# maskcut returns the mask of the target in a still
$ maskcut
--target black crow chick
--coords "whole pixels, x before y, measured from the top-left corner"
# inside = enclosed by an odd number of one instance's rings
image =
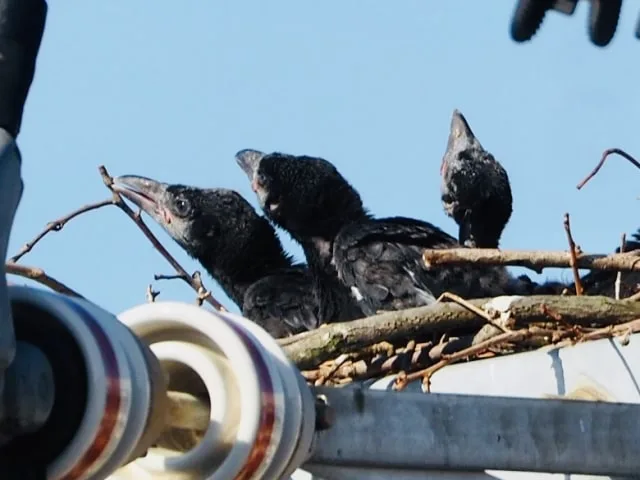
[[[452,115],[451,123],[446,152],[443,157],[440,170],[442,180],[441,185],[441,198],[445,211],[459,226],[458,241],[465,246],[480,248],[497,248],[502,233],[511,216],[513,199],[507,172],[491,153],[484,149],[474,134],[462,113],[456,109]]]
[[[442,159],[440,168],[441,182],[441,199],[445,214],[454,219],[459,228],[458,240],[463,246],[471,248],[498,248],[502,233],[512,214],[513,206],[513,197],[507,172],[491,153],[484,149],[461,112],[456,108],[452,115],[447,147]],[[526,275],[522,275],[513,281],[518,283],[517,294],[559,294],[568,287],[561,282],[551,281],[540,284],[534,282]]]
[[[459,226],[459,242],[469,247],[484,248],[497,248],[503,231],[511,216],[513,202],[509,179],[506,171],[492,155],[482,147],[462,113],[456,109],[452,116],[447,148],[443,157],[440,171],[442,180],[441,187],[441,197],[445,213],[454,219]],[[581,278],[585,294],[614,296],[616,272],[594,271]],[[559,294],[566,290],[570,294],[575,293],[575,285],[554,281],[547,281],[541,284],[534,282],[525,274],[517,278],[519,284],[517,291],[522,294]],[[621,285],[621,299],[637,292],[640,281],[640,274],[635,272],[623,273]],[[640,249],[640,233],[636,233],[625,245],[625,252]]]
[[[455,239],[430,223],[403,217],[375,219],[364,207],[360,195],[329,161],[321,158],[274,153],[269,154],[247,149],[236,153],[236,160],[249,178],[265,215],[275,224],[287,231],[303,248],[311,271],[326,278],[338,278],[367,315],[386,310],[397,310],[430,304],[444,291],[455,292],[467,298],[493,296],[510,292],[516,286],[504,268],[456,266],[426,270],[422,262],[422,248],[450,248],[460,246]],[[320,279],[319,289],[326,288]]]
[[[127,175],[114,178],[114,189],[139,207],[158,223],[190,256],[198,261],[242,311],[243,316],[259,324],[274,337],[278,338],[316,328],[320,325],[319,308],[312,277],[305,265],[294,263],[291,256],[285,253],[272,225],[255,211],[248,201],[235,191],[221,188],[203,189],[184,185],[162,183],[142,176]]]

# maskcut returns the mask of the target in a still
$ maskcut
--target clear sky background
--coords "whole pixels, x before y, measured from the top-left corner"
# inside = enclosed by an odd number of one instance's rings
[[[593,47],[586,34],[588,2],[581,2],[573,18],[551,12],[534,41],[517,45],[508,36],[513,0],[425,2],[420,0],[363,2],[237,1],[142,2],[118,1],[52,1],[35,79],[27,104],[21,137],[25,190],[12,236],[11,253],[32,237],[48,222],[84,204],[109,197],[96,168],[103,163],[113,175],[138,174],[176,183],[233,188],[257,205],[244,173],[235,165],[234,153],[243,147],[322,156],[332,161],[360,191],[368,207],[377,215],[402,215],[425,219],[456,235],[455,224],[443,214],[439,196],[439,166],[446,144],[452,109],[462,110],[480,140],[507,168],[515,198],[514,213],[502,239],[502,248],[566,249],[563,212],[570,212],[575,238],[586,252],[610,252],[618,245],[622,232],[633,233],[639,226],[640,171],[616,158],[581,192],[574,187],[595,164],[605,148],[618,146],[640,156],[640,97],[638,93],[640,42],[632,36],[638,12],[635,2],[625,2],[618,33],[607,49]],[[53,233],[21,261],[26,264],[39,266],[115,314],[143,302],[154,273],[173,273],[170,267],[123,213],[112,206],[76,219],[60,233]],[[153,282],[162,299],[194,301],[194,293],[180,281]],[[189,272],[199,267],[149,219],[153,231]],[[226,306],[238,311],[206,275],[205,282]],[[547,270],[544,276],[571,280],[569,270]],[[286,248],[302,259],[300,249],[281,233]]]

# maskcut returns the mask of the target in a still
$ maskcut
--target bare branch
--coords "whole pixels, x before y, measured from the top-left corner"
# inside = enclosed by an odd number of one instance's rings
[[[81,295],[63,284],[47,275],[42,269],[34,267],[22,267],[17,265],[18,261],[29,252],[49,233],[62,230],[68,222],[82,214],[110,205],[115,205],[127,215],[137,225],[154,247],[173,267],[178,273],[177,277],[182,279],[192,287],[197,293],[197,302],[200,306],[206,300],[215,308],[219,310],[225,310],[223,306],[218,302],[204,286],[199,271],[190,276],[162,245],[151,232],[143,221],[139,212],[135,212],[127,205],[119,194],[112,189],[113,180],[104,166],[100,166],[99,171],[105,185],[112,193],[113,198],[86,205],[56,220],[49,222],[41,232],[32,240],[24,245],[7,263],[6,272],[32,279],[56,291],[74,296],[82,297]],[[151,289],[147,293],[148,299],[154,299],[158,294]]]
[[[113,190],[113,179],[108,173],[105,167],[101,165],[99,171],[105,185],[113,194],[113,202],[119,208],[134,222],[156,249],[171,265],[176,271],[180,278],[190,285],[198,294],[198,299],[204,295],[202,291],[204,288],[201,281],[197,282],[193,276],[189,275],[186,271],[172,256],[158,240],[149,229],[142,219],[139,213],[136,213],[127,205],[119,194]],[[223,311],[226,310],[221,303],[216,300],[212,295],[208,294],[202,299],[208,301],[215,309]]]
[[[173,274],[169,275],[163,274],[154,274],[154,280],[158,281],[163,280],[181,280],[185,281],[185,279],[184,275],[180,274]],[[188,278],[186,281],[189,282]]]
[[[395,349],[389,344],[392,350],[385,352],[379,352],[372,358],[374,354],[371,348],[366,348],[353,354],[343,355],[334,360],[322,363],[317,369],[300,371],[305,379],[317,385],[324,384],[330,380],[334,384],[341,384],[348,380],[361,380],[395,372],[405,369],[414,370],[439,359],[442,354],[452,352],[459,346],[458,338],[440,345],[434,346],[433,342],[417,343],[413,341],[408,342],[407,346]],[[465,346],[471,345],[471,336],[465,342]]]
[[[211,296],[210,291],[206,289],[202,281],[201,275],[199,271],[195,271],[191,276],[191,278],[185,279],[183,274],[166,275],[162,274],[155,274],[154,277],[155,280],[185,280],[189,283],[193,282],[196,287],[197,296],[196,297],[196,303],[201,307],[204,301]]]
[[[570,263],[574,279],[575,288],[576,292],[576,296],[581,296],[583,293],[583,289],[577,264],[577,257],[579,253],[579,250],[576,246],[572,236],[570,225],[570,218],[568,213],[565,213],[563,223],[569,245]]]
[[[446,332],[457,332],[464,335],[476,333],[487,322],[468,309],[454,303],[439,302],[428,306],[400,311],[388,312],[370,317],[347,322],[330,324],[321,328],[278,341],[288,357],[302,369],[314,368],[323,362],[341,354],[350,353],[383,341],[392,343],[405,342],[409,339],[420,341],[432,334]],[[511,297],[509,311],[517,325],[526,325],[536,322],[557,326],[557,321],[550,317],[549,310],[570,325],[598,326],[623,323],[640,317],[640,303],[599,296],[530,296],[526,297]],[[474,299],[467,302],[481,308],[493,299]]]
[[[618,301],[620,299],[620,295],[622,282],[622,272],[618,271],[616,275],[616,279],[614,285],[615,297]],[[626,247],[626,235],[624,232],[621,237],[621,241],[620,252],[624,252]]]
[[[504,333],[510,331],[505,326],[500,324],[496,322],[494,317],[480,308],[465,300],[459,296],[449,292],[445,292],[437,299],[438,303],[444,299],[449,299],[462,306],[468,310],[474,313],[480,317],[485,319],[487,323],[493,326],[498,329]]]
[[[457,361],[467,359],[491,347],[508,342],[512,343],[535,337],[547,337],[552,338],[553,348],[559,348],[590,340],[595,340],[620,335],[627,336],[631,333],[640,332],[640,320],[637,319],[617,325],[610,325],[575,337],[570,331],[559,332],[555,330],[533,328],[526,328],[501,334],[492,338],[449,355],[444,356],[440,361],[422,370],[398,376],[394,385],[394,389],[401,390],[410,382],[422,378],[424,391],[430,391],[430,380],[432,375],[446,366]]]
[[[36,244],[50,232],[57,232],[63,229],[66,224],[71,220],[80,215],[109,205],[114,205],[114,201],[113,198],[86,205],[56,220],[49,222],[41,232],[32,240],[24,245],[20,250],[20,251],[10,258],[9,262],[16,263],[26,254],[31,251]]]
[[[485,265],[522,266],[541,273],[544,268],[571,268],[571,256],[569,252],[485,249],[457,248],[455,249],[428,249],[423,252],[423,258],[426,268],[436,267],[440,265],[459,265],[466,264]],[[640,257],[635,251],[608,255],[600,254],[580,254],[575,258],[578,269],[584,269],[608,271],[640,271]]]
[[[621,156],[627,160],[635,166],[640,169],[640,163],[633,157],[627,153],[623,150],[616,148],[612,148],[604,151],[600,161],[592,171],[577,185],[577,189],[579,190],[595,176],[603,166],[605,162],[611,154],[616,154]]]
[[[507,332],[489,339],[483,342],[469,347],[444,357],[436,363],[422,370],[397,377],[394,387],[395,390],[402,390],[408,383],[418,379],[423,378],[423,383],[425,391],[430,391],[430,378],[435,372],[456,361],[465,359],[484,351],[494,346],[507,342],[518,342],[534,336],[536,330],[528,329],[522,329],[520,330]],[[551,336],[555,332],[552,330],[545,330],[536,332],[540,335],[544,335]]]
[[[61,282],[48,275],[44,270],[40,268],[21,265],[13,262],[7,262],[5,265],[5,272],[9,274],[15,275],[31,279],[59,293],[79,298],[85,298],[80,294]]]
[[[148,303],[153,303],[157,297],[160,293],[161,292],[153,290],[152,284],[149,284],[146,291],[146,295],[145,296]]]

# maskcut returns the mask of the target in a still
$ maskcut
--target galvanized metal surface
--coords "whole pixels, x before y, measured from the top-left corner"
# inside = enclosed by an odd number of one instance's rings
[[[451,471],[439,471],[435,470],[425,471],[414,471],[398,469],[377,469],[371,470],[354,468],[307,464],[305,468],[314,474],[312,475],[299,469],[291,478],[291,480],[623,480],[628,479],[632,477],[619,477],[566,474],[551,474],[536,472],[490,471],[475,472]]]
[[[331,429],[318,433],[318,442],[309,464],[367,468],[395,468],[419,470],[506,470],[624,476],[631,476],[640,472],[640,421],[639,406],[634,404],[531,399],[488,396],[441,394],[428,394],[405,392],[394,393],[357,388],[325,388],[317,388],[325,395],[336,414],[336,421]]]

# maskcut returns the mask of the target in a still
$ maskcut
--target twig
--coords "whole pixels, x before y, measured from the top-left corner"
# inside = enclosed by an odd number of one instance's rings
[[[211,295],[210,291],[205,288],[199,271],[195,271],[189,279],[185,279],[184,275],[180,274],[169,275],[159,274],[155,274],[154,277],[155,280],[173,280],[177,279],[181,280],[185,280],[189,283],[193,282],[196,287],[197,296],[196,297],[196,303],[200,306],[202,306],[203,302]]]
[[[578,257],[577,249],[571,233],[569,213],[565,213],[563,223],[567,238],[569,246],[570,260],[570,264],[573,274],[576,292],[576,296],[581,296],[583,293],[583,289],[578,268],[577,255]]]
[[[146,298],[147,302],[151,303],[155,302],[156,297],[161,293],[158,291],[153,290],[152,284],[149,284],[146,291]]]
[[[505,333],[509,331],[509,329],[495,321],[495,319],[488,313],[465,300],[461,297],[452,293],[448,292],[443,292],[437,300],[439,302],[445,298],[451,300],[460,305],[484,319],[489,324],[493,326],[501,331]]]
[[[595,176],[603,166],[608,157],[613,154],[616,154],[621,156],[627,160],[635,166],[640,169],[640,163],[633,157],[627,153],[623,150],[616,148],[612,148],[604,151],[600,161],[592,171],[577,185],[577,189],[579,190]]]
[[[332,384],[339,383],[342,379],[361,380],[393,372],[403,369],[415,369],[431,363],[439,359],[444,350],[434,348],[432,341],[419,344],[413,343],[412,348],[400,348],[388,354],[380,355],[368,361],[364,358],[357,359],[362,355],[366,357],[367,351],[361,351],[349,355],[349,359],[343,361],[344,355],[332,362],[328,362],[313,370],[306,370],[300,371],[305,379],[316,384],[319,380],[324,384],[330,380]],[[447,351],[455,351],[457,346],[455,340],[445,345]],[[465,346],[471,345],[470,338]]]
[[[173,274],[169,275],[163,274],[154,274],[154,280],[158,281],[161,280],[176,280],[176,279],[185,281],[184,275],[180,274]],[[188,283],[188,278],[187,281]]]
[[[571,268],[571,256],[569,252],[513,250],[457,248],[455,249],[429,249],[423,251],[423,258],[426,268],[430,268],[445,264],[452,265],[473,264],[487,266],[494,265],[511,266],[520,266],[528,268],[539,273],[545,268]],[[602,254],[581,254],[577,259],[577,265],[579,269],[610,271],[640,271],[640,256],[633,252],[606,255]]]
[[[336,359],[322,364],[314,370],[302,370],[302,374],[307,381],[316,385],[327,384],[340,385],[347,382],[397,373],[394,388],[404,388],[407,382],[423,377],[425,390],[430,390],[430,376],[445,366],[460,360],[470,360],[528,351],[542,347],[554,349],[572,345],[582,342],[615,336],[619,337],[621,346],[627,344],[632,334],[640,331],[640,320],[637,319],[618,325],[594,329],[585,333],[581,327],[564,321],[561,316],[542,304],[539,309],[557,322],[557,326],[540,323],[531,324],[516,332],[510,331],[504,334],[494,329],[492,335],[480,338],[474,334],[452,339],[435,345],[431,342],[417,344],[412,339],[407,345],[371,358],[367,349],[360,350],[349,355],[343,354]]]
[[[465,308],[455,303],[447,302],[407,310],[390,312],[348,322],[334,323],[318,329],[277,341],[289,358],[301,369],[313,368],[325,361],[336,357],[341,354],[360,350],[364,347],[384,341],[395,343],[412,338],[418,341],[436,333],[449,332],[458,332],[463,335],[477,332],[486,322]],[[561,316],[567,324],[587,326],[599,326],[626,322],[640,317],[640,302],[617,301],[610,297],[598,296],[557,296],[544,295],[536,296],[515,297],[509,304],[509,311],[518,327],[536,322],[549,323],[549,316],[540,305],[545,304],[549,309]],[[480,308],[492,299],[475,299],[467,301]]]
[[[427,392],[429,391],[430,379],[435,372],[456,361],[468,358],[484,351],[491,347],[508,342],[516,342],[525,340],[534,336],[550,336],[557,332],[553,330],[529,329],[521,329],[501,334],[482,342],[446,356],[436,363],[422,370],[407,374],[396,380],[394,387],[395,390],[401,390],[410,382],[422,378]]]
[[[622,272],[618,271],[616,275],[616,279],[614,285],[615,292],[615,296],[616,300],[620,299],[621,286],[622,282]],[[626,235],[627,234],[623,233],[621,238],[621,242],[620,251],[621,253],[625,251],[626,243]]]
[[[5,265],[5,272],[11,274],[31,279],[59,293],[79,298],[84,298],[83,296],[63,283],[50,276],[41,268],[33,267],[22,265],[12,262],[7,262]]]
[[[36,244],[50,232],[57,232],[63,229],[66,224],[71,220],[80,215],[100,208],[114,204],[114,199],[113,198],[86,205],[72,212],[65,216],[48,223],[42,231],[32,240],[24,245],[14,256],[9,259],[9,262],[16,263],[26,254],[30,252]]]
[[[635,333],[640,331],[640,319],[636,319],[631,321],[616,325],[611,325],[604,327],[582,334],[577,340],[568,339],[553,345],[554,349],[572,345],[578,343],[591,340],[595,340],[620,335],[627,335],[630,333]]]
[[[319,377],[315,382],[315,386],[319,386],[322,385],[335,374],[338,369],[348,360],[350,359],[350,355],[346,354],[343,354],[336,359],[333,366],[324,374]]]
[[[155,248],[171,265],[182,279],[192,287],[198,294],[200,299],[202,283],[198,284],[172,256],[156,238],[146,225],[139,214],[134,212],[124,201],[120,195],[113,190],[113,179],[108,173],[105,167],[101,165],[99,171],[105,185],[113,194],[113,202],[119,208],[135,223]],[[210,294],[204,298],[217,310],[225,311],[226,309]]]

